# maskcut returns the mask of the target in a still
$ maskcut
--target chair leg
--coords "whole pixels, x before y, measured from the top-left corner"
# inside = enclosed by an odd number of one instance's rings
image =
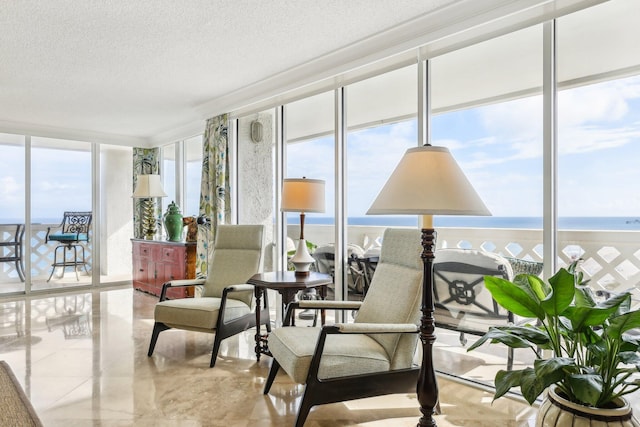
[[[88,271],[86,262],[85,253],[85,247],[82,245],[80,245],[80,246],[82,250],[82,263],[85,271],[89,276],[89,271]]]
[[[298,412],[296,420],[295,427],[303,427],[305,422],[312,407],[313,406],[312,401],[313,390],[309,391],[309,385],[307,384]]]
[[[272,363],[265,385],[263,392],[263,394],[268,394],[275,379],[280,367],[279,363],[274,359],[273,359]]]
[[[22,260],[16,260],[15,265],[16,263],[16,269],[19,277],[22,282],[25,282],[25,273],[22,264]]]
[[[148,357],[151,357],[155,348],[156,343],[159,335],[160,333],[161,332],[170,328],[164,324],[159,322],[155,322],[153,331],[148,352]]]
[[[78,264],[78,256],[77,245],[73,245],[74,257],[74,264],[73,266],[77,281],[79,281],[79,277],[77,268]]]
[[[218,337],[221,335],[218,330],[216,330],[214,340],[212,351],[212,354],[210,364],[210,368],[212,368],[216,365],[217,356],[221,342],[222,339]]]
[[[49,277],[48,277],[47,281],[48,283],[51,279],[55,271],[57,265],[58,265],[57,257],[58,250],[64,246],[58,245],[54,250],[54,260],[52,265],[52,269]],[[63,251],[63,256],[66,255]],[[64,271],[64,266],[63,268],[63,273]]]

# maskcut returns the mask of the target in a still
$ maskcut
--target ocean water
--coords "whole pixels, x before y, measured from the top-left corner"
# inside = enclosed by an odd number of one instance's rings
[[[542,217],[507,217],[489,216],[485,217],[475,216],[434,216],[434,227],[456,227],[534,229],[542,229],[543,223]],[[605,230],[640,231],[640,216],[638,217],[559,217],[558,222],[559,229],[570,230]],[[384,216],[373,215],[361,217],[348,217],[348,225],[381,226],[417,226],[418,222],[417,216]],[[333,224],[335,221],[333,217],[315,217],[311,213],[305,217],[305,224]],[[292,216],[288,218],[290,223],[299,223],[299,218]]]
[[[508,228],[519,229],[542,229],[543,221],[541,217],[511,217],[489,216],[434,216],[434,227]],[[640,231],[640,216],[636,217],[559,217],[559,229],[570,230],[605,230]],[[377,226],[418,226],[418,216],[408,215],[389,216],[385,215],[370,215],[372,216],[348,217],[348,225]],[[306,214],[305,224],[316,224],[323,225],[334,224],[336,220],[332,217],[320,216],[313,214]],[[59,224],[62,218],[34,218],[32,222],[40,224]],[[23,220],[14,218],[0,218],[0,224],[23,222]],[[291,213],[288,218],[289,224],[299,224],[299,216]]]

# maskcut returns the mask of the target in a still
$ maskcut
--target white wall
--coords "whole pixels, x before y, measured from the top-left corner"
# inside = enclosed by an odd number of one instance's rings
[[[101,145],[101,191],[100,195],[101,203],[101,274],[110,276],[119,275],[132,275],[132,252],[130,240],[133,236],[133,200],[131,196],[133,189],[132,177],[133,173],[132,148]]]
[[[274,238],[274,159],[275,142],[273,128],[274,119],[271,112],[248,115],[238,120],[238,193],[240,197],[238,204],[238,216],[240,224],[264,224],[266,228],[266,236],[267,250],[265,254],[265,271],[273,270],[273,255],[272,250]],[[262,139],[259,143],[252,141],[250,135],[251,122],[257,120],[262,124],[263,132]]]

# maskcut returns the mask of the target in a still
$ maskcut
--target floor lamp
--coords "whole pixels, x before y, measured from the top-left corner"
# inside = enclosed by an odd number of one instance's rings
[[[151,174],[147,175],[138,175],[136,187],[132,197],[143,199],[142,225],[144,238],[152,241],[157,230],[156,207],[155,198],[167,196],[162,187],[160,175]]]
[[[282,193],[282,201],[281,210],[284,212],[300,212],[300,235],[295,255],[290,261],[295,267],[295,276],[303,277],[309,275],[311,265],[316,261],[309,253],[304,235],[304,221],[306,212],[325,212],[325,181],[314,179],[307,179],[304,177],[300,179],[284,179]]]
[[[423,267],[422,312],[420,327],[420,339],[422,346],[422,362],[417,387],[417,394],[422,415],[417,426],[437,426],[433,417],[438,400],[438,389],[432,355],[435,338],[434,304],[433,297],[433,265],[435,245],[435,237],[432,215],[491,215],[488,210],[471,185],[447,148],[427,145],[408,149],[366,214],[393,215],[410,214],[423,215],[422,226]]]

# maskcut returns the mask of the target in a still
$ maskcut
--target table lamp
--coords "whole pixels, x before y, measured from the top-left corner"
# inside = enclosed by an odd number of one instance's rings
[[[307,179],[304,177],[300,179],[284,179],[282,193],[282,203],[281,210],[284,212],[300,212],[300,235],[295,255],[290,261],[295,267],[295,275],[299,277],[308,276],[310,265],[314,263],[314,259],[309,253],[304,235],[304,221],[306,212],[316,212],[320,213],[325,211],[325,181],[314,179]]]
[[[151,174],[149,175],[139,175],[137,178],[137,184],[134,192],[132,198],[143,198],[142,219],[143,234],[146,240],[152,240],[157,230],[156,211],[155,198],[167,196],[162,187],[160,175]]]
[[[394,215],[405,214],[423,215],[422,228],[422,241],[423,279],[420,332],[420,339],[422,346],[422,360],[417,387],[417,394],[422,415],[417,426],[437,426],[433,417],[438,400],[438,390],[432,356],[435,332],[433,289],[433,266],[435,243],[432,215],[491,215],[488,210],[471,185],[447,148],[426,145],[408,149],[366,214]]]

